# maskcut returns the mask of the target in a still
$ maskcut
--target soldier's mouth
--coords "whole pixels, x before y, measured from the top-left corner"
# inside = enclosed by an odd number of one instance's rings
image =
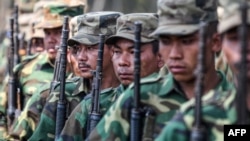
[[[50,53],[56,53],[56,52],[55,48],[49,48],[48,51]]]
[[[133,79],[133,74],[125,73],[121,73],[119,74],[118,74],[121,80],[122,79],[126,80],[129,79]]]

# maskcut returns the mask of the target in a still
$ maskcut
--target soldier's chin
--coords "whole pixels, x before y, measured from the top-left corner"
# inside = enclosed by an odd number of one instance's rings
[[[79,75],[84,78],[87,79],[92,79],[93,77],[93,75],[89,72],[83,72],[81,70]]]
[[[120,80],[121,84],[125,86],[127,86],[131,84],[133,82],[130,80]]]
[[[55,60],[56,58],[56,53],[48,53],[49,59],[51,60]]]

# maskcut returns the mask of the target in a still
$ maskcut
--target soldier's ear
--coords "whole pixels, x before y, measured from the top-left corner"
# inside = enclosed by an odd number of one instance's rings
[[[69,50],[68,48],[67,51],[67,61],[69,64],[73,61],[71,61],[71,56],[72,54]]]
[[[221,37],[218,33],[214,33],[216,34],[213,34],[211,43],[212,51],[215,52],[220,52],[222,48],[222,42]]]

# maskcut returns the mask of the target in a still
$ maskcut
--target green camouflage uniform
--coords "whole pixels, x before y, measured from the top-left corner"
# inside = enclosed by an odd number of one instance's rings
[[[206,139],[209,141],[224,141],[223,127],[225,124],[229,124],[233,121],[232,119],[231,122],[229,118],[233,118],[234,116],[232,115],[233,109],[231,109],[233,101],[235,97],[235,94],[232,89],[232,92],[225,91],[223,92],[218,90],[218,91],[211,90],[211,91],[206,94],[206,95],[202,97],[202,122],[206,129]],[[180,107],[180,111],[173,117],[164,128],[160,135],[156,138],[156,141],[171,141],[175,140],[182,141],[189,141],[190,139],[190,134],[193,126],[194,120],[194,102],[195,104],[194,99],[191,100],[185,103]],[[232,110],[228,113],[227,108]]]
[[[157,18],[155,13],[131,13],[133,14],[129,14],[123,15],[117,19],[117,30],[116,34],[111,36],[107,38],[106,43],[108,43],[113,44],[116,38],[122,38],[134,41],[134,36],[133,32],[134,26],[134,22],[138,20],[142,21],[143,25],[142,34],[142,43],[148,43],[153,41],[156,39],[148,37],[148,34],[155,29],[156,29],[158,18]],[[86,100],[82,102],[81,103],[73,112],[65,125],[60,137],[60,140],[82,140],[86,139],[87,135],[86,136],[88,120],[88,115],[90,112],[90,100],[86,98]],[[102,108],[102,113],[106,113],[106,112],[111,105],[117,98],[124,89],[122,85],[120,85],[116,91],[118,91],[118,94],[109,95],[103,95],[100,97],[106,97],[101,99],[100,103]],[[167,73],[165,67],[161,69],[161,74],[164,75]]]
[[[25,109],[21,116],[15,121],[15,123],[10,132],[10,136],[7,138],[17,138],[23,140],[27,140],[31,135],[35,129],[40,119],[40,115],[46,100],[49,94],[49,89],[53,76],[53,68],[52,64],[48,59],[43,60],[39,59],[44,53],[39,55],[35,55],[37,59],[33,59],[38,61],[38,63],[31,61],[27,63],[24,61],[20,65],[16,67],[16,70],[22,69],[22,71],[24,70],[27,72],[21,74],[25,75],[27,78],[22,78],[18,79],[23,83],[28,84],[27,88],[22,89],[25,93],[29,92],[29,96],[26,100],[25,103],[32,94],[36,92],[35,96],[28,102],[30,103],[26,105]],[[43,8],[45,13],[44,19],[38,24],[36,28],[56,28],[62,26],[62,16],[65,15],[73,16],[77,15],[82,14],[83,10],[83,5],[79,5],[69,6],[61,2],[56,2],[47,4]],[[43,81],[44,87],[41,87],[41,83],[36,85],[35,80],[29,80],[29,78],[39,78],[40,75]],[[36,69],[44,69],[45,74],[38,73],[41,71],[36,71],[35,73],[31,72],[32,67]],[[27,56],[26,60],[31,60],[34,58]],[[51,69],[45,71],[45,68],[51,66]],[[23,64],[28,67],[23,68]],[[49,79],[45,78],[50,75]],[[42,88],[40,90],[37,88]],[[72,83],[74,82],[69,81]],[[46,57],[47,58],[47,54]]]
[[[87,126],[88,117],[91,111],[91,99],[90,95],[89,95],[85,97],[85,98],[74,110],[68,119],[61,133],[59,141],[60,140],[83,140],[86,138]],[[115,89],[113,88],[111,88],[103,90],[102,91],[100,95],[100,103],[101,113],[105,114],[108,109],[120,95],[123,91],[124,93],[124,87],[121,85]]]
[[[21,87],[21,92],[23,95],[25,99],[24,100],[24,105],[36,90],[39,88],[41,84],[43,84],[47,83],[51,81],[53,77],[54,66],[48,58],[48,55],[44,53],[41,54],[35,55],[29,58],[28,58],[14,68],[14,71],[19,74],[18,75],[19,80],[19,84]],[[27,59],[27,64],[26,62]]]
[[[250,0],[240,0],[236,1],[232,0],[219,0],[219,3],[222,7],[224,11],[220,22],[218,28],[220,34],[224,34],[225,32],[229,31],[234,28],[240,28],[238,27],[242,25],[242,15],[241,6],[242,4],[247,5],[247,11],[248,15],[246,21],[249,28],[250,20],[249,16],[250,8],[249,10]],[[236,103],[238,102],[235,97],[234,101],[234,104],[232,104],[226,109],[228,112],[228,118],[230,122],[227,124],[239,124],[237,123],[238,119],[237,120],[238,112],[240,112],[241,111],[237,111]],[[248,125],[250,122],[250,114],[249,116],[250,111],[248,107],[246,107],[248,111],[246,111],[247,121],[246,121]],[[236,88],[237,90],[241,88],[241,86],[238,86],[238,88],[236,84]],[[249,91],[244,95],[246,95],[246,99],[248,97]],[[240,72],[241,67],[237,67],[238,71]],[[246,38],[249,38],[249,33],[248,33]],[[249,78],[247,81],[247,86],[249,83]],[[236,93],[238,91],[232,91],[232,93]],[[249,52],[248,51],[246,55],[248,56]],[[248,105],[242,105],[242,107],[246,106]],[[241,93],[237,93],[238,96]],[[240,56],[243,56],[241,53]],[[223,131],[221,134],[222,134],[223,137]],[[241,42],[240,38],[239,41],[240,42]]]
[[[234,79],[234,77],[233,73],[228,64],[223,52],[221,51],[219,55],[217,56],[216,57],[216,61],[215,59],[216,63],[215,66],[216,70],[223,71],[221,72],[225,73],[226,77],[228,81],[233,83]]]
[[[156,77],[156,74],[149,77],[142,79],[140,87],[141,91],[141,101],[144,106],[152,108],[156,113],[156,123],[154,126],[154,135],[153,133],[154,138],[159,134],[164,126],[173,116],[182,104],[188,100],[185,95],[182,91],[178,86],[178,85],[171,74],[169,74],[165,77]],[[117,102],[113,104],[104,116],[100,122],[90,135],[90,140],[119,140],[124,141],[129,140],[129,130],[130,126],[129,122],[130,116],[130,112],[132,105],[134,91],[133,89],[134,85],[130,85],[130,87],[118,98]],[[220,89],[224,90],[228,89],[229,83],[225,79],[224,75],[221,73],[217,73],[221,75],[222,81],[217,85],[216,89]]]
[[[76,42],[84,44],[95,44],[99,43],[99,39],[98,35],[101,33],[105,34],[105,35],[109,36],[115,33],[115,29],[116,19],[122,14],[118,12],[92,12],[94,13],[89,13],[78,17],[77,21],[78,23],[78,30],[75,36],[74,36],[68,41],[68,45],[73,46],[75,41]],[[48,100],[42,113],[40,122],[37,128],[34,133],[29,140],[54,140],[55,129],[56,125],[56,107],[58,99],[58,93],[50,97]],[[69,93],[69,95],[66,95],[67,100],[70,105],[67,110],[67,118],[79,102],[83,99],[81,99],[77,98],[77,95],[72,95],[72,93]],[[105,91],[100,95],[106,96],[108,100],[109,99],[108,95],[112,96],[114,92],[114,88],[112,88],[107,91]],[[80,100],[75,100],[75,99],[79,99]]]
[[[202,104],[201,111],[202,115],[201,119],[202,123],[201,123],[205,128],[205,139],[209,141],[220,141],[224,140],[223,130],[225,124],[233,123],[228,118],[234,117],[232,108],[233,102],[235,98],[235,92],[232,81],[232,76],[230,79],[230,85],[226,89],[222,89],[212,90],[202,97]],[[189,141],[191,136],[191,132],[194,124],[195,118],[194,114],[195,112],[195,102],[194,98],[181,105],[180,109],[164,128],[160,135],[156,139],[156,141],[170,141],[174,140],[183,141]],[[230,75],[231,71],[223,57],[223,53],[222,51],[219,57],[223,62],[219,62],[216,64],[222,64],[222,66],[216,66],[220,69],[224,70],[226,73],[228,69],[230,73],[227,73],[227,77],[233,75]],[[162,2],[158,4],[163,5]],[[226,0],[221,0],[224,1]]]
[[[22,140],[26,140],[32,135],[39,123],[42,111],[45,106],[46,101],[47,99],[59,94],[59,88],[60,83],[56,84],[54,91],[52,88],[52,93],[49,93],[51,86],[49,82],[42,87],[33,95],[32,96],[28,102],[24,110],[23,110],[21,114],[15,122],[11,129],[9,135],[11,136],[8,138],[14,138]],[[75,100],[79,101],[83,98],[85,94],[83,93],[78,93],[81,91],[87,91],[87,87],[85,87],[83,79],[82,79],[78,77],[74,77],[66,80],[65,87],[66,95],[70,95],[68,96],[70,100],[71,101]],[[74,99],[70,97],[74,96]]]
[[[51,80],[53,76],[53,67],[49,61],[48,62],[48,57],[45,53],[37,55],[29,56],[14,68],[14,72],[18,74],[19,79],[19,82],[18,82],[21,87],[21,91],[20,91],[23,95],[25,100],[23,104],[28,100],[35,91],[37,91],[37,88]],[[7,128],[7,115],[6,117],[7,110],[7,96],[8,80],[8,76],[6,76],[6,80],[2,89],[1,94],[1,103],[0,108],[2,115],[1,120],[2,126],[1,124],[0,128]],[[1,137],[4,138],[6,137]]]
[[[140,101],[145,108],[153,110],[155,114],[154,118],[150,117],[146,118],[152,120],[147,120],[143,117],[142,121],[144,121],[142,131],[149,126],[152,133],[146,132],[142,135],[143,141],[151,133],[154,140],[162,130],[162,129],[174,115],[181,105],[188,100],[184,93],[178,84],[173,78],[171,73],[164,77],[152,77],[146,78],[141,80],[140,91],[141,89],[140,96],[141,100]],[[158,2],[159,24],[158,28],[154,31],[152,35],[187,35],[193,33],[199,29],[199,19],[196,19],[202,17],[205,12],[202,10],[194,7],[195,1],[193,0],[187,0],[185,1],[181,0],[177,1],[173,0],[159,0]],[[89,140],[117,140],[124,141],[129,140],[130,119],[131,109],[133,102],[133,98],[134,90],[132,84],[122,95],[122,96],[118,98],[117,102],[113,104],[107,112],[94,130],[90,135]],[[222,79],[218,85],[217,85],[216,89],[220,89],[225,90],[229,89],[229,83],[225,79],[225,77],[222,73],[218,72]],[[214,20],[215,13],[213,11],[210,13],[206,13],[209,20]],[[154,123],[149,123],[147,122],[156,122]],[[208,3],[206,6],[210,6]],[[187,15],[192,13],[192,15]],[[193,24],[196,22],[198,24]]]

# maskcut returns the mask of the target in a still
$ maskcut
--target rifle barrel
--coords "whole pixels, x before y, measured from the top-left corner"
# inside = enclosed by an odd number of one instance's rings
[[[100,110],[100,99],[99,97],[101,89],[102,74],[103,58],[103,54],[105,38],[105,35],[101,34],[98,36],[100,37],[99,41],[99,48],[98,53],[97,64],[96,71],[93,72],[94,76],[92,86],[93,91],[92,100],[92,110],[89,117],[89,126],[87,131],[87,135],[92,131],[101,119],[102,116]]]
[[[8,90],[8,114],[10,121],[9,125],[11,125],[13,122],[15,117],[15,113],[17,106],[17,89],[16,80],[15,76],[13,72],[14,63],[13,59],[14,61],[14,20],[12,17],[10,20],[10,39],[11,43],[9,51],[9,56],[8,54],[9,60],[8,58],[9,62],[8,64],[9,66],[8,68],[9,70]]]
[[[65,80],[66,74],[67,56],[67,42],[69,35],[69,19],[66,15],[64,18],[61,40],[61,50],[62,48],[60,63],[61,64],[60,67],[61,76],[60,77],[60,92],[59,99],[57,105],[56,122],[56,134],[55,140],[59,139],[60,134],[64,126],[66,118],[66,107],[65,90]]]
[[[246,67],[247,61],[247,48],[248,44],[247,40],[248,36],[247,30],[248,31],[247,19],[248,15],[247,16],[248,7],[246,2],[242,2],[240,7],[241,13],[241,17],[242,23],[239,29],[239,37],[241,40],[241,63],[239,64],[240,70],[240,72],[238,78],[238,85],[236,99],[236,107],[238,112],[237,113],[237,123],[240,124],[247,124],[247,106],[246,102],[247,86],[247,78],[246,73],[247,75],[247,65]]]
[[[142,23],[140,22],[135,22],[135,47],[134,56],[135,54],[134,63],[134,106],[131,111],[131,119],[130,136],[130,140],[133,141],[137,141],[141,140],[141,120],[140,101],[140,55],[141,37]]]

